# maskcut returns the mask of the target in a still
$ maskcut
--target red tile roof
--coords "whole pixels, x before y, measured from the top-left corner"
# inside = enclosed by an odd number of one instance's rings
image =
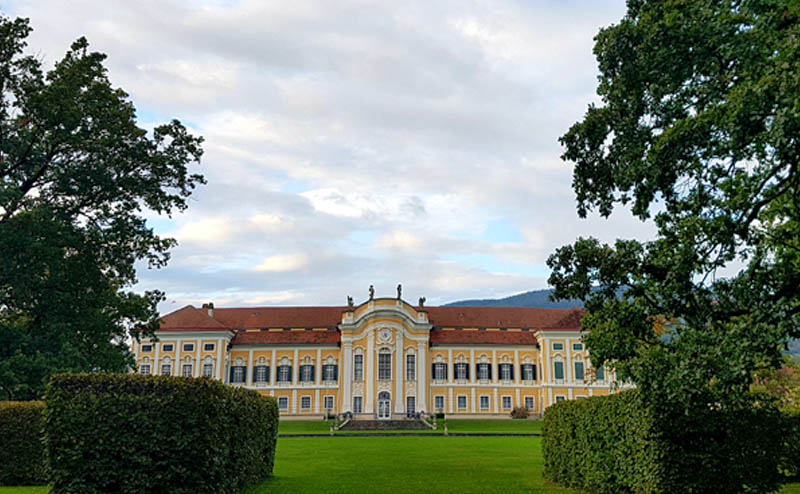
[[[192,306],[186,306],[161,318],[160,325],[160,329],[177,330],[227,330],[230,328],[214,318],[209,317],[205,309],[197,309]]]
[[[340,335],[339,331],[254,331],[252,332],[241,332],[237,333],[232,341],[232,345],[269,345],[292,344],[338,344],[340,340]]]
[[[430,341],[431,345],[456,345],[460,344],[469,345],[537,345],[537,340],[533,332],[511,331],[480,331],[438,330],[439,329],[430,331]]]
[[[430,307],[423,310],[428,310],[430,323],[437,327],[500,328],[572,328],[572,326],[566,326],[561,323],[571,323],[575,317],[579,321],[583,313],[580,309],[550,309],[507,307]]]
[[[231,328],[243,328],[247,329],[264,328],[324,328],[335,327],[341,322],[342,314],[349,308],[333,306],[311,306],[307,307],[264,307],[242,308],[220,308],[214,310],[214,318]]]

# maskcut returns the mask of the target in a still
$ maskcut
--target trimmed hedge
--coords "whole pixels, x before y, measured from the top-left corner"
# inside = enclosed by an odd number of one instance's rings
[[[45,450],[42,435],[44,402],[38,401],[29,402],[0,402],[0,485],[41,485],[47,483]]]
[[[636,389],[609,396],[561,402],[545,410],[542,443],[546,478],[561,484],[600,493],[662,493],[775,492],[782,480],[778,467],[784,422],[776,411],[768,409],[754,409],[745,413],[729,414],[711,409],[701,411],[691,416],[683,414],[657,414],[643,405]]]
[[[278,423],[278,407],[275,399],[261,396],[257,392],[229,387],[211,379],[112,374],[61,374],[52,377],[46,392],[45,436],[54,493],[188,493],[236,493],[272,474]]]

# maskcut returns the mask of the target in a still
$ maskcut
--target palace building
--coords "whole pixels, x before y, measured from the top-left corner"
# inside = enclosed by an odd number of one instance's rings
[[[163,317],[156,333],[158,341],[145,340],[132,344],[140,374],[207,377],[276,397],[282,418],[319,418],[326,415],[351,412],[356,419],[397,419],[415,412],[438,412],[461,417],[508,417],[513,407],[526,407],[535,416],[557,401],[612,393],[614,376],[600,367],[594,368],[581,340],[581,310],[492,307],[423,307],[424,299],[415,307],[400,298],[372,298],[359,305],[331,307],[266,307],[216,308],[210,303],[198,308],[187,306]]]

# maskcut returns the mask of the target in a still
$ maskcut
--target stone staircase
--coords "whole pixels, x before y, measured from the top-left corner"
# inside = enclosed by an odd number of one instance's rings
[[[352,420],[345,424],[340,430],[357,430],[361,431],[376,430],[382,431],[385,430],[431,430],[422,421],[414,419],[404,419],[400,420]]]

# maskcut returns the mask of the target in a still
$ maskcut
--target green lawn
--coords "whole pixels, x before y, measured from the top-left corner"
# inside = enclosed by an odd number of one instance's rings
[[[468,432],[485,433],[489,432],[500,433],[541,433],[541,421],[535,420],[462,420],[452,419],[447,421],[448,431],[461,433]],[[319,421],[283,421],[279,423],[279,434],[307,434],[311,433],[322,434],[328,434],[331,422]],[[443,434],[443,421],[437,421],[437,430],[407,431],[414,433],[422,433]],[[364,433],[364,431],[337,431],[336,434],[353,434]]]
[[[535,437],[432,437],[386,437],[282,438],[278,440],[274,477],[250,490],[246,494],[326,492],[331,493],[369,492],[404,493],[494,492],[569,493],[578,492],[545,482],[542,476],[541,438]],[[45,487],[0,487],[0,494],[45,494],[49,490]],[[800,484],[792,484],[784,489],[784,494],[800,494]],[[470,425],[465,421],[460,425],[474,429],[481,426],[482,420]]]

